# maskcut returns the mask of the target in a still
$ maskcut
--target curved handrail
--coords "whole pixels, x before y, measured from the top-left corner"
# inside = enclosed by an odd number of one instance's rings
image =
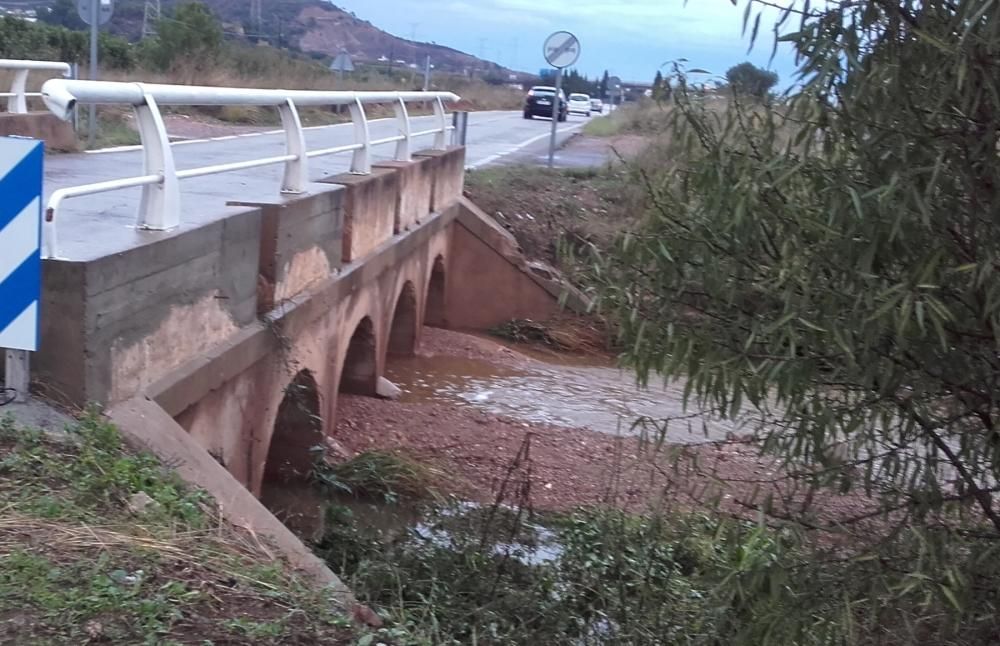
[[[56,190],[49,197],[45,217],[45,257],[57,257],[56,222],[59,208],[65,199],[141,185],[143,191],[138,217],[139,228],[163,230],[175,227],[180,223],[180,198],[178,182],[183,179],[274,164],[285,164],[281,193],[302,193],[308,181],[308,158],[347,152],[352,152],[351,173],[369,174],[371,170],[371,150],[373,146],[396,143],[395,160],[410,162],[413,138],[434,134],[434,149],[446,148],[446,134],[455,128],[445,120],[444,102],[458,101],[458,96],[450,92],[370,92],[255,89],[53,79],[43,84],[41,96],[51,112],[67,120],[78,104],[124,104],[133,106],[142,144],[144,166],[143,175]],[[226,105],[271,106],[278,109],[286,141],[286,151],[283,155],[176,171],[172,150],[159,109],[159,105]],[[307,151],[298,112],[298,106],[343,106],[349,106],[355,134],[355,143]],[[390,104],[394,107],[397,135],[378,139],[371,139],[364,106],[377,103]],[[436,126],[431,130],[413,131],[405,104],[417,102],[432,103]]]
[[[0,69],[13,70],[14,72],[9,93],[0,93],[0,97],[8,98],[7,107],[9,113],[27,113],[27,96],[41,96],[41,93],[30,93],[26,91],[28,74],[32,71],[59,71],[65,76],[71,75],[71,67],[68,63],[53,61],[43,61],[8,59],[0,59]]]

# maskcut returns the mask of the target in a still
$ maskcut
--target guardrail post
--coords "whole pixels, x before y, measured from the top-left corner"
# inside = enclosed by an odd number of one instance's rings
[[[395,160],[407,162],[411,161],[411,125],[405,103],[402,98],[398,98],[394,106],[394,110],[399,132],[397,133],[404,138],[397,142]]]
[[[355,138],[355,143],[360,144],[362,147],[354,151],[350,172],[356,174],[371,174],[371,142],[368,122],[363,105],[358,97],[354,102],[350,104],[350,112],[354,126]]]
[[[435,134],[433,149],[438,150],[443,150],[447,149],[447,141],[446,137],[448,130],[448,122],[442,99],[439,97],[435,99],[433,106],[435,117],[437,118],[439,130]]]
[[[27,112],[26,87],[27,78],[29,73],[28,69],[15,70],[10,91],[13,96],[8,97],[8,112],[22,114]]]
[[[301,193],[305,192],[308,179],[308,163],[306,147],[300,118],[295,105],[291,99],[286,99],[285,104],[278,107],[281,122],[284,129],[286,141],[286,154],[295,155],[295,159],[290,160],[285,163],[281,193]]]
[[[137,225],[141,228],[155,230],[166,230],[178,226],[180,221],[180,199],[178,181],[174,159],[160,111],[154,97],[143,91],[144,103],[134,107],[143,148],[144,166],[144,174],[149,175],[156,174],[161,176],[160,183],[143,186]]]
[[[452,113],[453,136],[452,139],[452,144],[458,146],[466,146],[469,112],[467,111],[456,111]]]

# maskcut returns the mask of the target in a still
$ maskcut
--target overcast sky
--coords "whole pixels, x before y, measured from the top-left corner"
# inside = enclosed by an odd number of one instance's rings
[[[766,68],[774,39],[765,28],[769,17],[763,19],[757,46],[747,54],[748,40],[740,36],[746,0],[739,0],[737,8],[730,0],[674,0],[332,0],[335,4],[398,36],[447,45],[519,70],[536,72],[545,65],[541,51],[544,38],[554,30],[574,31],[583,45],[577,69],[593,77],[607,69],[627,81],[650,81],[661,64],[681,58],[689,59],[688,67],[701,67],[722,76],[729,67],[746,59]],[[792,61],[787,51],[781,50],[770,67],[781,75],[781,85],[791,84]]]

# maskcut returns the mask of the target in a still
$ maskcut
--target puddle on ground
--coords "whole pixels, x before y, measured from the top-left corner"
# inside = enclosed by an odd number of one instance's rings
[[[393,358],[386,369],[386,376],[403,390],[401,401],[414,403],[433,402],[465,406],[495,415],[533,422],[584,428],[611,434],[637,434],[641,429],[631,427],[638,418],[647,417],[658,420],[674,418],[667,428],[666,441],[676,443],[693,443],[724,439],[730,433],[738,433],[740,429],[738,422],[702,417],[688,419],[682,404],[683,384],[653,385],[648,389],[638,389],[633,373],[609,366],[547,363],[533,363],[521,368],[502,366],[482,360],[444,356]]]
[[[477,503],[457,500],[438,505],[402,500],[391,503],[358,498],[329,491],[309,482],[266,482],[260,499],[286,526],[309,543],[320,541],[331,524],[351,523],[364,535],[385,544],[403,541],[462,551],[476,535],[480,515],[489,513],[489,508]],[[540,565],[556,561],[563,551],[555,532],[544,526],[521,517],[516,536],[506,540],[491,539],[490,544],[495,555],[513,558],[527,565]],[[327,517],[326,510],[331,504],[336,511],[334,519]],[[503,514],[514,515],[515,511],[502,506]],[[496,535],[505,535],[504,531],[496,531]]]

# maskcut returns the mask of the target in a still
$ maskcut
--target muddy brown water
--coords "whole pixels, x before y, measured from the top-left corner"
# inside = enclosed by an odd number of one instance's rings
[[[632,435],[643,432],[633,424],[642,416],[658,420],[673,419],[666,429],[665,440],[672,443],[693,443],[725,439],[727,434],[740,432],[739,422],[700,416],[692,418],[683,406],[683,382],[653,384],[644,389],[638,387],[634,373],[596,362],[537,361],[518,368],[494,364],[485,360],[447,356],[393,358],[387,367],[386,377],[402,389],[401,402],[408,403],[434,402],[477,409],[490,414],[522,421],[588,429],[602,433]]]

